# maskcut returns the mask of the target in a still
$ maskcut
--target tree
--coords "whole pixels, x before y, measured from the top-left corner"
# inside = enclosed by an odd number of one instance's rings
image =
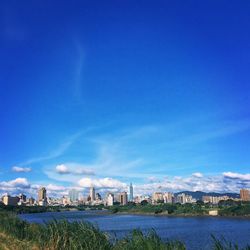
[[[143,206],[148,204],[148,201],[146,200],[142,200],[141,203],[142,207]]]

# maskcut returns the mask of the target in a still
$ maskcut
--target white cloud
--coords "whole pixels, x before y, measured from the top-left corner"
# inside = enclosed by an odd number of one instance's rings
[[[115,179],[109,178],[92,179],[90,178],[83,178],[78,182],[79,186],[87,188],[93,186],[99,188],[112,188],[123,189],[127,187],[127,184],[123,183],[120,181]]]
[[[29,172],[33,169],[25,167],[13,166],[12,169],[12,171],[16,172],[20,172],[18,173],[23,172]]]
[[[0,188],[1,190],[6,192],[10,191],[14,191],[22,189],[29,189],[30,187],[30,185],[26,178],[17,178],[13,180],[0,182]]]
[[[246,181],[250,181],[250,174],[243,174],[231,172],[225,172],[224,171],[223,176],[230,179],[238,179]]]
[[[250,174],[241,174],[235,173],[227,172],[220,175],[204,175],[201,173],[195,173],[188,177],[175,176],[174,178],[162,179],[161,181],[157,181],[145,184],[135,185],[135,194],[149,194],[155,191],[163,191],[161,192],[169,191],[173,192],[184,191],[188,190],[189,191],[193,191],[216,192],[234,192],[238,193],[241,188],[250,188]]]
[[[56,185],[52,184],[48,184],[46,187],[47,190],[52,191],[64,191],[66,188],[63,186]]]
[[[69,172],[69,170],[67,166],[63,164],[59,165],[57,165],[56,168],[56,172],[60,174],[68,174]]]
[[[84,168],[86,167],[80,164],[74,163],[68,163],[66,164],[61,164],[56,166],[56,172],[59,174],[63,174],[80,175],[93,175],[95,174],[93,170],[92,169]]]
[[[199,178],[202,178],[203,176],[203,174],[199,172],[195,172],[197,173],[193,173],[192,176]]]

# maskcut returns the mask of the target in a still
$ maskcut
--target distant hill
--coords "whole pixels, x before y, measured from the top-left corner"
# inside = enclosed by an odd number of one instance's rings
[[[190,195],[194,198],[198,200],[202,200],[202,196],[208,195],[209,196],[221,196],[226,195],[232,198],[240,198],[240,195],[236,193],[222,193],[210,192],[208,193],[200,191],[194,191],[196,192],[190,191],[183,191],[181,192],[175,193],[175,195],[182,194],[180,193],[185,193],[186,195]]]

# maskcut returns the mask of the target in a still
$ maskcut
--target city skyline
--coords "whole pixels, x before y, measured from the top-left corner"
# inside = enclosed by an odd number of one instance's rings
[[[212,193],[197,192],[183,191],[178,193],[168,192],[157,192],[151,189],[151,193],[147,195],[141,195],[133,196],[133,186],[130,182],[129,188],[129,192],[124,191],[115,193],[107,192],[101,195],[100,193],[95,193],[95,189],[92,185],[89,189],[89,194],[84,197],[81,192],[74,189],[69,190],[68,195],[64,195],[60,197],[55,197],[47,196],[47,191],[45,187],[41,187],[38,189],[37,200],[33,196],[29,197],[25,194],[21,193],[19,195],[13,196],[6,194],[0,197],[0,203],[5,205],[16,206],[54,206],[76,206],[74,207],[83,206],[112,206],[117,205],[124,206],[128,204],[133,205],[138,204],[142,205],[146,203],[154,205],[165,203],[173,204],[176,203],[184,204],[188,203],[197,204],[201,202],[213,204],[217,205],[221,202],[246,202],[250,201],[250,190],[246,189],[241,189],[239,194],[231,193],[227,193],[221,194],[212,192]]]
[[[241,188],[250,189],[250,131],[249,38],[249,3],[242,4],[212,1],[208,3],[197,1],[188,4],[158,0],[153,6],[149,0],[143,3],[130,1],[122,2],[113,1],[94,3],[77,0],[75,5],[50,3],[23,3],[16,0],[16,4],[0,2],[1,16],[0,52],[1,56],[0,73],[0,195],[7,193],[14,195],[21,193],[35,195],[41,186],[45,185],[48,195],[65,195],[72,189],[87,193],[92,185],[99,193],[128,191],[129,183],[133,182],[133,195],[146,194],[152,190],[176,192],[185,190],[211,192],[239,192]]]

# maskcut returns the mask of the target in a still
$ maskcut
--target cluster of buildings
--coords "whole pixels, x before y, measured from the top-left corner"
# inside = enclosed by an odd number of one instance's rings
[[[230,197],[225,195],[223,196],[203,196],[202,199],[203,202],[206,203],[218,204],[220,201],[225,201],[230,199]]]
[[[75,189],[69,190],[68,195],[63,197],[59,198],[48,197],[46,187],[41,187],[38,191],[37,199],[31,198],[27,199],[26,195],[22,194],[16,196],[4,195],[0,201],[5,205],[15,206],[19,205],[28,206],[62,206],[71,205],[75,206],[80,205],[100,205],[102,204],[106,206],[113,206],[115,202],[117,202],[122,205],[126,205],[130,200],[131,202],[134,200],[133,193],[133,187],[132,182],[129,187],[129,192],[123,192],[115,194],[108,192],[104,198],[103,198],[100,193],[96,192],[94,187],[90,187],[89,191],[89,195],[84,198],[81,192]]]
[[[139,203],[144,202],[151,204],[168,203],[172,204],[175,203],[185,204],[188,203],[195,203],[197,200],[190,195],[182,193],[176,195],[171,192],[154,192],[150,197],[149,195],[137,196],[134,197],[133,190],[133,186],[131,182],[128,189],[128,192],[124,191],[124,192],[114,194],[109,192],[103,197],[97,192],[93,186],[89,188],[89,194],[84,198],[82,194],[78,190],[74,189],[69,190],[68,195],[60,198],[52,198],[47,196],[47,192],[45,187],[41,187],[38,191],[37,201],[33,197],[27,199],[26,195],[22,194],[18,196],[3,195],[1,202],[5,205],[10,205],[15,206],[19,205],[30,206],[62,206],[71,205],[75,206],[82,205],[99,205],[112,206],[115,204],[125,205],[129,202]],[[232,198],[226,195],[220,196],[209,196],[207,195],[202,197],[202,201],[205,203],[217,204],[221,201],[224,201]],[[233,199],[239,201],[250,201],[250,191],[246,189],[240,189],[240,199]]]

